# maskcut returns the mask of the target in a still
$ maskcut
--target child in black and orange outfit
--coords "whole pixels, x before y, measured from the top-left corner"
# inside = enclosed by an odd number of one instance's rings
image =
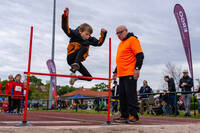
[[[101,31],[99,40],[94,37],[89,36],[91,35],[93,31],[92,27],[88,24],[86,23],[82,24],[77,28],[74,30],[70,29],[68,23],[68,18],[69,10],[67,7],[64,11],[64,14],[62,14],[62,27],[63,31],[67,34],[68,37],[70,37],[70,41],[67,48],[67,61],[68,63],[71,67],[70,71],[72,72],[72,75],[75,75],[76,71],[78,71],[84,76],[88,77],[92,77],[91,75],[81,62],[83,62],[87,57],[88,56],[89,48],[90,45],[95,46],[102,46],[103,43],[105,39],[107,32],[106,30],[102,28]],[[74,83],[77,79],[73,78],[71,78],[70,81],[70,85],[73,85]],[[93,79],[81,79],[84,80],[90,81]]]

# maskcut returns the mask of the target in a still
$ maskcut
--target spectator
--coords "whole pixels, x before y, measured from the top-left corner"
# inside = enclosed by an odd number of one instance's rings
[[[8,109],[8,113],[12,113],[13,111],[13,100],[11,96],[11,94],[12,96],[14,92],[13,88],[14,84],[14,80],[13,75],[9,75],[8,78],[9,81],[6,83],[5,90],[6,95],[10,95],[8,97],[8,104],[9,102],[8,106],[9,105]]]
[[[112,107],[111,110],[112,114],[115,112],[117,116],[118,112],[118,102],[119,90],[119,86],[117,82],[118,81],[114,81],[114,87],[112,89],[112,96],[115,98],[112,98],[111,103]]]
[[[183,98],[182,100],[182,96],[178,96],[180,97],[177,99],[179,99],[177,103],[178,103],[179,110],[185,110]]]
[[[162,109],[164,113],[164,115],[168,115],[169,113],[168,107],[169,101],[169,95],[167,94],[167,90],[164,90],[160,100],[162,107]]]
[[[132,33],[128,32],[128,29],[123,25],[121,25],[117,27],[116,31],[117,37],[118,35],[119,40],[121,40],[120,44],[119,44],[116,58],[116,62],[117,66],[114,72],[113,79],[116,80],[116,77],[119,77],[120,99],[120,105],[121,117],[117,119],[116,118],[116,122],[123,122],[132,123],[140,119],[137,113],[139,108],[138,106],[137,91],[137,81],[139,77],[141,68],[143,63],[144,55],[139,41],[137,37]]]
[[[196,91],[199,93],[196,93],[198,105],[198,112],[200,115],[200,87],[195,89],[197,90]]]
[[[168,91],[167,91],[169,94],[169,103],[172,108],[172,114],[176,115],[180,113],[177,111],[175,98],[176,94],[175,96],[176,90],[174,80],[173,78],[169,78],[169,76],[164,76],[164,80],[168,83]]]
[[[21,95],[22,95],[22,90],[24,87],[23,83],[21,83],[21,75],[19,74],[18,73],[15,77],[15,81],[13,86],[14,90],[14,94],[12,98],[13,100],[14,109],[15,107],[17,109],[17,113],[20,113],[21,103],[22,96],[18,96]]]
[[[190,109],[190,103],[192,95],[191,93],[191,89],[193,86],[193,79],[188,76],[188,72],[189,71],[185,70],[183,72],[183,77],[180,79],[179,86],[182,90],[182,97],[184,102],[185,108],[185,116],[189,116],[189,117],[191,116]]]
[[[140,104],[140,113],[143,114],[144,112],[144,105],[146,105],[146,108],[148,115],[151,111],[149,104],[149,95],[145,94],[148,93],[152,93],[153,91],[152,90],[148,85],[147,81],[145,79],[143,82],[143,86],[141,87],[139,91],[140,99],[141,103]]]

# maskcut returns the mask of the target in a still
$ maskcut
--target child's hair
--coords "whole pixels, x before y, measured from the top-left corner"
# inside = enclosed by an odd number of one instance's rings
[[[15,80],[19,75],[21,78],[21,74],[17,74],[15,77]]]
[[[92,28],[89,24],[85,23],[81,24],[79,27],[79,31],[83,32],[84,31],[88,31],[91,35],[93,33],[93,29]]]

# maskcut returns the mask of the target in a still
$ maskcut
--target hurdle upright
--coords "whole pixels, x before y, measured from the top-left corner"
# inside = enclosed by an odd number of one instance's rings
[[[92,77],[77,76],[69,75],[58,74],[44,73],[32,72],[30,71],[31,67],[31,62],[32,48],[33,32],[33,26],[31,26],[30,39],[29,50],[28,67],[28,71],[23,73],[27,74],[27,83],[26,90],[27,88],[25,99],[24,117],[24,118],[22,122],[23,127],[25,125],[30,125],[27,122],[27,110],[28,96],[29,84],[30,80],[30,76],[31,74],[34,75],[52,76],[62,77],[75,78],[89,79],[102,80],[107,80],[108,82],[108,112],[106,124],[109,125],[111,124],[110,115],[110,104],[111,88],[111,80],[112,82],[111,75],[111,38],[109,38],[109,76],[108,78]]]

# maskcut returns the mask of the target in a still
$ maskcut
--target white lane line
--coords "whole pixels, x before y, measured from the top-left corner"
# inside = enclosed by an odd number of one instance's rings
[[[82,121],[91,122],[95,122],[102,123],[102,121],[94,120],[87,120],[74,118],[58,117],[59,116],[51,116],[47,115],[49,116],[45,115],[40,115],[40,117],[49,118],[56,118],[54,119],[59,118],[69,120]]]

